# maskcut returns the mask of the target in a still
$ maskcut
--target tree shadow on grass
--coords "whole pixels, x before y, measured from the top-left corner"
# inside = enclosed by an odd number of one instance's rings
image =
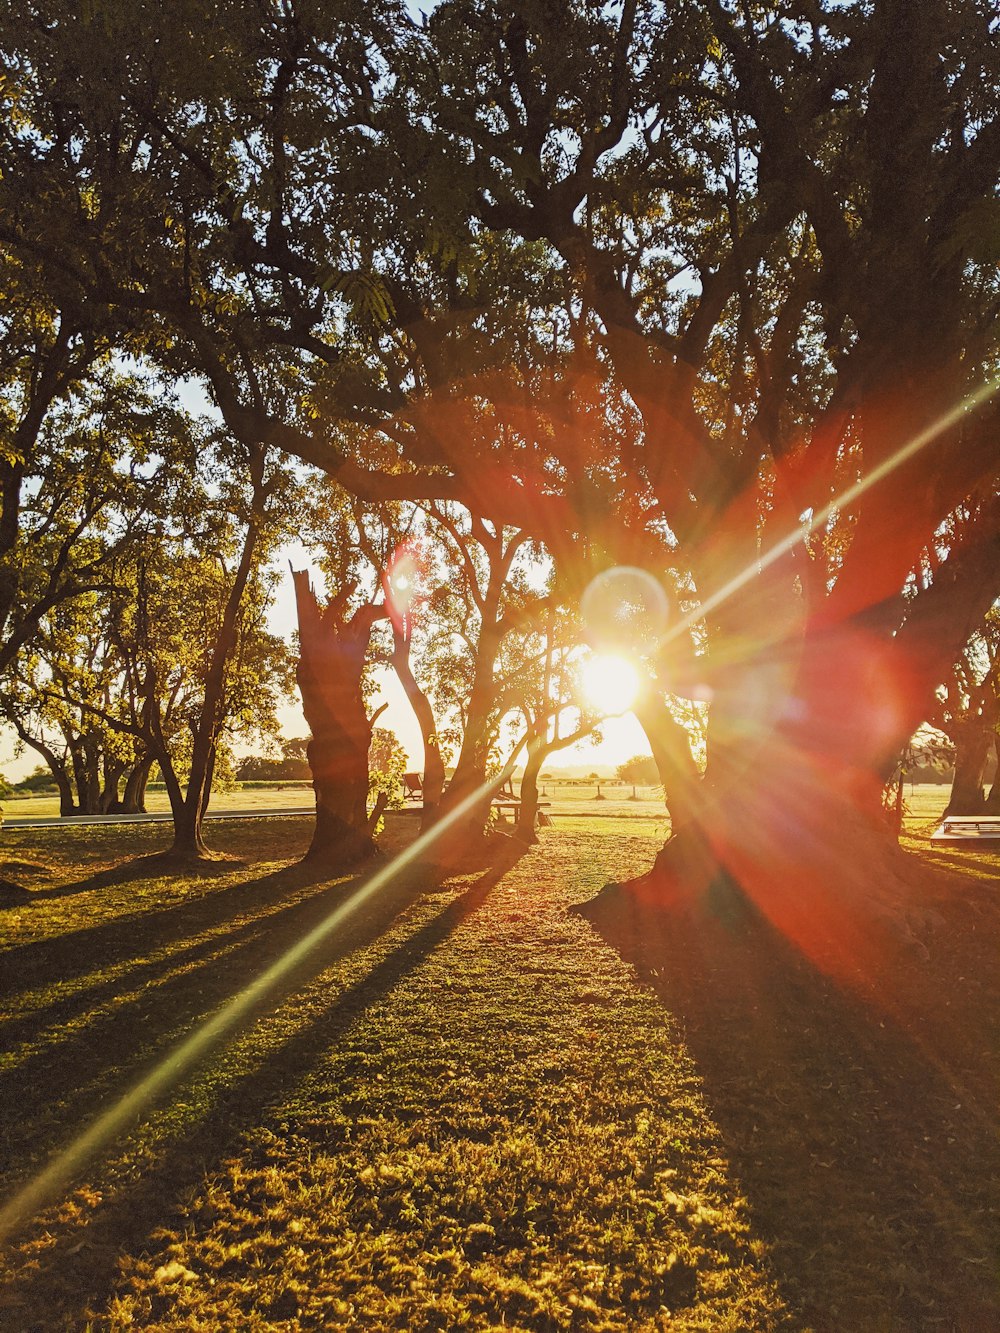
[[[0,1326],[28,1333],[67,1320],[82,1321],[87,1310],[104,1306],[112,1294],[120,1254],[155,1245],[152,1233],[175,1219],[176,1209],[186,1193],[238,1148],[243,1135],[266,1118],[267,1107],[283,1099],[345,1031],[386,995],[486,900],[524,850],[510,850],[465,891],[454,897],[355,984],[349,986],[257,1067],[219,1081],[209,1113],[164,1150],[153,1168],[127,1188],[118,1188],[85,1217],[62,1227],[48,1215],[43,1224],[59,1238],[8,1292],[0,1306]],[[327,968],[376,939],[433,884],[431,871],[419,865],[315,950],[241,1018],[238,1028],[226,1035],[227,1043],[285,1002]],[[214,969],[211,1001],[227,998],[246,981],[243,963]],[[188,980],[191,990],[159,999],[174,1021],[176,1004],[188,1001],[188,1014],[205,1015],[207,993],[202,984]],[[296,933],[292,928],[272,936],[258,967],[273,961]],[[133,1085],[139,1074],[135,1067],[103,1096],[105,1105]],[[78,1108],[61,1117],[61,1142],[68,1142],[80,1121]],[[189,1070],[162,1100],[178,1094],[197,1071]],[[21,1110],[29,1122],[41,1108],[27,1104]],[[203,1069],[218,1044],[199,1058]],[[25,1225],[30,1250],[32,1225]],[[99,1168],[86,1173],[99,1178]]]
[[[368,875],[317,885],[318,867],[304,861],[251,881],[241,881],[152,910],[11,950],[4,961],[2,992],[14,998],[0,1027],[0,1041],[7,1053],[6,1067],[0,1070],[0,1104],[21,1106],[39,1084],[64,1088],[59,1100],[31,1117],[7,1117],[0,1121],[0,1144],[8,1157],[37,1160],[49,1150],[49,1137],[75,1109],[83,1120],[113,1074],[150,1058],[169,1045],[215,1003],[244,988],[276,958],[312,932],[386,867],[375,866]],[[396,876],[345,926],[345,939],[367,929],[373,938],[446,872],[416,864]],[[104,883],[141,882],[142,870],[135,862],[93,878]],[[32,992],[26,1013],[15,1013],[18,990]]]
[[[579,909],[648,982],[681,1024],[737,1180],[748,1195],[757,1229],[771,1244],[771,1258],[784,1295],[801,1313],[804,1326],[826,1333],[947,1330],[975,1333],[1000,1329],[1000,1229],[996,1202],[1000,1191],[1000,1141],[994,1068],[983,1069],[980,1054],[995,1043],[1000,1006],[994,993],[985,1007],[951,1002],[952,985],[914,953],[891,960],[868,988],[853,989],[821,972],[780,932],[730,879],[720,876],[705,885],[700,900],[673,911],[648,891],[607,895]]]

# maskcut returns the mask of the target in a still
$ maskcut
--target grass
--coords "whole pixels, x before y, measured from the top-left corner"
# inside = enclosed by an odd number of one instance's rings
[[[679,960],[662,941],[629,961],[568,907],[595,894],[606,880],[646,869],[658,837],[657,819],[563,817],[526,856],[436,882],[418,871],[402,875],[302,962],[172,1089],[87,1162],[8,1246],[0,1319],[2,1329],[390,1329],[981,1330],[1000,1328],[995,1059],[1000,1028],[996,856],[929,852],[919,835],[931,812],[913,809],[913,848],[946,870],[919,877],[925,951],[894,960],[880,1006],[844,993],[763,935],[750,952],[727,936]],[[32,887],[31,903],[3,911],[2,1060],[4,1193],[26,1180],[85,1125],[357,888],[350,880],[320,880],[295,862],[309,835],[306,821],[212,825],[212,844],[238,858],[195,875],[171,877],[121,860],[164,845],[164,828],[84,828],[6,835],[7,875]],[[385,833],[390,852],[411,838],[415,820],[395,816]]]

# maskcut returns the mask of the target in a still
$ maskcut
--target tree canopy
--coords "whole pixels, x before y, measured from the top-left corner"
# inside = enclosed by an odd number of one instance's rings
[[[205,385],[234,440],[317,467],[360,501],[461,505],[474,523],[536,541],[575,595],[609,566],[639,566],[666,592],[665,609],[640,637],[649,686],[640,711],[674,815],[712,826],[721,808],[747,807],[708,838],[717,848],[774,826],[791,800],[804,827],[836,791],[867,819],[877,818],[879,789],[965,641],[1000,592],[996,382],[1000,157],[997,18],[992,3],[815,0],[749,7],[729,0],[625,0],[612,4],[444,0],[419,20],[396,1],[138,6],[95,0],[83,10],[46,0],[0,20],[5,114],[0,142],[0,241],[12,279],[132,353]],[[706,764],[695,758],[677,701],[711,701]],[[748,801],[742,778],[753,770],[758,794]]]

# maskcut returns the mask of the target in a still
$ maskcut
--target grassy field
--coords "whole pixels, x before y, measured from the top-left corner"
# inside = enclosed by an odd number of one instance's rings
[[[725,931],[678,958],[668,942],[629,962],[571,908],[606,882],[647,868],[663,831],[657,810],[569,801],[536,849],[441,881],[412,865],[367,891],[362,880],[321,880],[296,862],[309,836],[307,820],[212,825],[210,842],[233,857],[194,875],[172,876],[137,858],[166,844],[163,826],[75,828],[5,834],[5,876],[30,887],[31,897],[0,912],[0,1003],[3,1196],[9,1201],[62,1151],[71,1153],[9,1240],[0,1299],[1,1329],[375,1329],[994,1330],[999,1328],[997,1051],[1000,1047],[998,857],[927,849],[925,835],[941,804],[917,791],[909,817],[920,944],[887,961],[879,994],[860,1002],[764,935]],[[385,831],[386,864],[412,840],[416,820],[396,814]],[[280,973],[274,964],[311,931],[313,944]],[[116,1107],[146,1079],[148,1096]]]
[[[668,827],[662,801],[657,788],[648,786],[626,786],[605,782],[598,785],[581,780],[556,780],[543,783],[543,798],[552,816],[578,815],[656,819],[661,823],[660,834],[665,837]],[[313,799],[310,786],[300,785],[241,789],[214,794],[210,808],[211,812],[230,811],[277,810],[310,805]],[[907,805],[917,822],[937,816],[947,803],[948,788],[944,786],[918,786],[906,789]],[[4,815],[9,820],[28,818],[55,818],[59,812],[58,798],[53,795],[10,798],[4,805]],[[170,811],[166,792],[157,790],[148,793],[146,805],[150,813]]]

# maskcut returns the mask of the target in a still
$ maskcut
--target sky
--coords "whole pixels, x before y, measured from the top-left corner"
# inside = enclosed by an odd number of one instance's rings
[[[592,741],[581,742],[558,753],[546,761],[546,768],[554,770],[587,766],[599,772],[612,771],[634,755],[651,753],[645,734],[632,714],[607,719],[602,725],[603,739],[599,744]],[[409,757],[409,766],[412,771],[422,771],[423,764],[420,734],[411,708],[394,672],[386,668],[381,674],[381,684],[375,703],[389,705],[376,724],[393,731]],[[269,627],[273,633],[288,637],[296,628],[295,602],[289,562],[300,568],[308,567],[308,554],[304,547],[290,547],[282,552],[279,562],[282,577],[269,620]],[[308,735],[308,729],[300,705],[296,702],[280,709],[282,732],[288,737]],[[0,761],[0,766],[9,778],[12,771]]]
[[[585,767],[607,776],[633,755],[650,753],[648,742],[634,715],[626,714],[602,723],[602,742],[585,741],[561,751],[546,761],[546,771]],[[385,702],[389,705],[376,724],[391,729],[407,752],[411,771],[422,771],[423,763],[420,735],[412,710],[394,672],[384,669],[375,705]],[[269,628],[274,633],[288,638],[296,629],[296,613],[290,563],[297,568],[308,567],[309,561],[307,550],[299,545],[282,549],[277,561],[282,577],[269,618]],[[25,750],[19,757],[16,753],[17,739],[11,728],[0,728],[0,772],[9,781],[18,782],[43,762],[34,750]],[[282,733],[289,738],[308,735],[308,728],[298,700],[278,709]]]

